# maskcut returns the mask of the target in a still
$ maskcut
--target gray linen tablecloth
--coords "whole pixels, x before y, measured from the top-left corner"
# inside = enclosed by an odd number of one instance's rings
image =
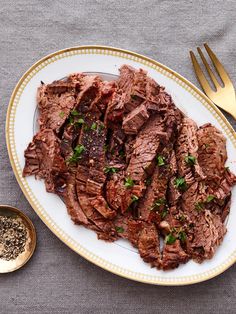
[[[135,51],[153,58],[174,69],[191,81],[197,84],[189,59],[188,51],[206,42],[213,48],[228,71],[234,83],[236,83],[235,53],[236,45],[236,27],[235,23],[236,1],[175,1],[150,1],[146,0],[126,1],[117,0],[111,1],[94,0],[72,1],[22,1],[0,0],[0,88],[1,110],[0,183],[0,203],[16,206],[23,210],[33,221],[37,229],[38,239],[37,249],[31,261],[22,269],[14,273],[0,276],[0,313],[149,313],[236,313],[236,266],[233,266],[223,274],[207,282],[185,287],[170,287],[152,286],[127,280],[107,272],[88,262],[68,248],[54,236],[41,221],[27,202],[16,181],[9,162],[4,136],[4,127],[8,102],[12,91],[20,76],[37,60],[47,54],[65,47],[88,44],[110,45]],[[236,123],[231,120],[235,128]]]

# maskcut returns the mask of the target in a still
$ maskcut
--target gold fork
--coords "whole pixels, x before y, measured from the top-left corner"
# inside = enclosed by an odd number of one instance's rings
[[[216,90],[214,91],[209,84],[195,56],[191,50],[190,55],[197,78],[204,91],[209,98],[219,107],[223,109],[231,115],[236,119],[236,105],[235,90],[233,84],[224,68],[216,56],[206,43],[204,46],[219,76],[223,83],[223,86],[221,86],[206,60],[200,48],[197,47],[198,52],[214,85]]]

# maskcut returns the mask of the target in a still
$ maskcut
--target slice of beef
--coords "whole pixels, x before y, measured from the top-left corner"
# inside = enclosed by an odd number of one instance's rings
[[[113,221],[114,221],[114,223],[118,236],[124,239],[128,239],[130,234],[129,231],[130,233],[129,227],[131,222],[132,223],[134,220],[130,212],[126,212],[124,215],[118,214]]]
[[[146,88],[146,98],[150,105],[152,104],[155,105],[160,103],[159,96],[161,88],[159,84],[153,79],[149,77],[147,77]]]
[[[68,123],[65,127],[63,131],[61,142],[61,153],[62,155],[65,159],[66,160],[71,156],[73,155],[73,144],[76,140],[76,139],[79,135],[80,129],[76,126],[72,124]]]
[[[120,69],[120,76],[118,80],[118,86],[119,88],[122,92],[123,105],[125,112],[129,112],[140,105],[144,100],[146,96],[146,85],[147,75],[146,71],[142,70],[143,69],[137,70],[135,69],[130,66],[126,65],[123,65]]]
[[[101,80],[99,76],[85,76],[83,80],[84,84],[81,90],[78,94],[76,98],[76,104],[75,108],[78,112],[83,114],[88,112],[91,108],[91,106],[96,99],[96,101],[100,98],[101,92],[101,88],[102,84]],[[93,109],[98,109],[94,107],[93,105]]]
[[[173,174],[173,171],[171,166],[173,146],[174,145],[170,144],[161,151],[159,157],[163,159],[163,165],[157,166],[155,168],[153,175],[151,179],[151,184],[147,188],[145,196],[140,200],[138,210],[139,208],[139,212],[140,218],[146,221],[152,220],[159,224],[162,217],[166,215],[168,210],[168,206],[166,194],[167,192],[168,183],[170,179]]]
[[[91,204],[103,217],[107,219],[111,219],[115,217],[116,216],[116,212],[110,208],[109,207],[105,199],[100,195],[98,197],[91,199]]]
[[[214,202],[210,203],[216,205],[216,206],[211,206],[211,211],[217,212],[217,205],[221,208],[221,212],[225,209],[225,204],[229,201],[231,193],[232,186],[236,183],[236,176],[228,170],[225,166],[225,162],[227,158],[226,145],[226,140],[222,133],[209,123],[199,128],[197,135],[198,135],[199,147],[198,151],[199,157],[199,163],[202,168],[204,173],[207,177],[206,179],[206,183],[208,186],[208,194],[214,196]]]
[[[117,87],[116,82],[113,81],[109,82],[104,81],[100,88],[101,90],[101,94],[100,98],[97,101],[96,105],[102,114],[105,114],[107,108],[112,98],[114,92],[116,91]]]
[[[226,227],[222,222],[221,217],[212,213],[208,210],[204,210],[206,211],[202,214],[197,216],[195,221],[194,234],[194,239],[191,245],[193,250],[192,254],[193,258],[198,262],[202,262],[206,259],[211,259],[213,256],[217,248],[221,243],[226,232]]]
[[[166,139],[166,135],[163,122],[161,116],[155,116],[151,117],[142,129],[137,136],[133,145],[133,150],[129,164],[126,171],[127,176],[138,182],[143,181],[146,179],[148,171],[152,168],[154,164],[154,160],[156,155],[160,149],[161,140]]]
[[[76,224],[89,225],[89,223],[88,219],[82,210],[80,205],[78,201],[76,189],[76,184],[74,175],[70,174],[68,177],[66,188],[66,192],[64,194],[64,200],[67,207],[68,214],[72,217],[71,218]]]
[[[137,134],[138,132],[146,121],[148,120],[149,116],[149,114],[144,104],[142,104],[138,107],[137,107],[126,116],[123,121],[122,128],[123,128],[125,133],[128,134]]]
[[[113,126],[113,130],[108,130],[107,139],[105,147],[107,163],[107,165],[114,164],[123,164],[123,166],[118,168],[126,168],[125,161],[125,150],[126,136],[124,132],[121,128],[121,125],[117,124]]]
[[[177,240],[172,244],[164,244],[163,250],[162,254],[161,267],[163,270],[168,270],[173,269],[179,266],[179,264],[185,263],[189,260],[189,256],[188,255],[182,248],[179,240]]]
[[[128,239],[134,247],[138,247],[138,241],[141,233],[143,229],[144,222],[140,220],[136,220],[132,219],[128,221]]]
[[[128,188],[125,185],[125,179],[124,172],[120,171],[120,172],[113,174],[106,184],[106,199],[111,208],[112,208],[117,211],[119,210],[123,213],[127,210],[132,203],[134,197],[139,198],[142,196],[146,188],[144,184],[140,183]]]
[[[196,182],[183,194],[182,201],[182,208],[189,221],[191,221],[191,227],[190,231],[193,235],[193,238],[191,242],[191,254],[198,262],[202,262],[204,259],[208,259],[212,257],[216,249],[222,241],[224,235],[226,231],[226,228],[222,221],[221,216],[214,213],[207,209],[207,202],[208,188],[206,184],[201,182]]]
[[[178,168],[178,173],[180,177],[184,178],[187,185],[189,186],[194,183],[198,179],[204,179],[205,177],[198,163],[198,147],[197,130],[197,126],[195,122],[189,118],[184,117],[182,121],[182,125],[176,144],[176,156]],[[188,157],[193,158],[193,163],[188,163],[187,159]]]
[[[40,117],[38,121],[41,130],[46,128],[54,130],[57,134],[68,117],[71,111],[74,107],[76,103],[74,91],[61,94],[56,94],[48,92],[48,85],[42,85],[38,90],[37,100],[38,104],[38,108],[40,113]]]
[[[217,181],[223,177],[225,172],[225,163],[227,158],[226,145],[226,140],[222,133],[210,124],[206,124],[199,128],[197,134],[197,138],[199,143],[198,156],[198,160],[201,167],[206,177],[207,175],[207,180]]]
[[[117,239],[117,233],[115,229],[115,227],[112,221],[106,219],[93,207],[92,203],[94,200],[93,196],[92,199],[88,194],[83,192],[83,188],[81,188],[81,183],[78,181],[76,185],[78,198],[79,199],[79,203],[84,213],[89,221],[96,226],[99,230],[98,234],[98,238],[101,239],[111,242]]]
[[[46,188],[47,192],[55,192],[58,188],[55,183],[59,183],[58,178],[59,174],[63,176],[67,171],[67,168],[64,161],[60,154],[60,140],[56,136],[52,130],[48,129],[44,129],[36,134],[31,142],[25,152],[25,160],[26,158],[25,166],[23,172],[23,176],[28,176],[34,174],[36,178],[43,179],[45,180]],[[64,185],[64,183],[61,184]]]
[[[125,99],[124,95],[121,90],[118,90],[113,93],[111,98],[107,106],[107,111],[106,109],[104,121],[105,125],[111,129],[113,129],[113,124],[117,125],[117,123],[122,123],[123,116],[124,112],[124,103]]]
[[[142,259],[153,267],[155,267],[159,268],[160,264],[160,245],[158,232],[154,224],[150,223],[145,223],[140,234],[138,241],[138,247],[139,253]]]

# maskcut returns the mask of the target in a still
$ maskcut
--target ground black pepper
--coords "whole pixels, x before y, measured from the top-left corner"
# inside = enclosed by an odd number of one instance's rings
[[[25,250],[25,246],[27,239],[27,230],[20,218],[16,218],[3,216],[0,216],[0,258],[3,259],[7,260],[7,261],[16,259],[20,253],[21,254]]]

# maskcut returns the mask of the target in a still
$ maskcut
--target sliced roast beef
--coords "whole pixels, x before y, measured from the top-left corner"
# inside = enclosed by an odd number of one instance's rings
[[[173,269],[179,266],[180,264],[185,263],[189,260],[189,256],[188,255],[182,248],[180,242],[180,240],[176,240],[173,244],[165,244],[163,250],[162,256],[161,267],[164,270],[168,270]]]
[[[147,73],[143,70],[142,69],[138,70],[138,71],[130,66],[125,65],[120,68],[120,76],[118,82],[118,86],[121,91],[122,91],[123,107],[125,111],[125,112],[129,112],[140,105],[144,100],[146,96],[146,87]]]
[[[75,93],[73,92],[68,92],[61,94],[48,93],[48,85],[42,85],[38,90],[38,94],[37,98],[38,102],[38,107],[40,112],[40,116],[39,120],[40,129],[44,129],[46,128],[54,130],[58,133],[65,122],[69,115],[71,110],[73,109],[76,104]]]
[[[91,200],[91,204],[104,218],[111,219],[115,217],[116,216],[116,212],[114,210],[110,209],[105,199],[100,195],[101,196],[96,197]]]
[[[148,185],[146,193],[144,197],[140,200],[139,205],[139,211],[140,219],[147,221],[151,219],[157,223],[159,223],[162,218],[164,218],[168,211],[167,194],[166,196],[168,183],[173,174],[173,171],[171,166],[173,146],[174,145],[170,144],[161,151],[159,155],[156,156],[156,161],[157,165],[152,176],[150,185]]]
[[[198,179],[204,179],[205,177],[198,163],[198,146],[197,131],[197,127],[196,123],[192,120],[188,118],[183,118],[182,122],[182,126],[176,143],[176,156],[178,168],[178,173],[180,177],[184,178],[187,185],[189,186],[194,183]]]
[[[77,197],[76,186],[75,178],[72,174],[68,176],[68,178],[66,186],[66,191],[64,194],[64,200],[67,207],[68,213],[71,217],[71,218],[76,224],[89,225],[89,223],[88,219],[82,210]]]
[[[208,180],[218,181],[220,179],[224,176],[225,168],[225,163],[227,158],[226,145],[226,140],[222,133],[210,124],[206,124],[199,128],[197,133],[197,137],[199,144],[198,154],[198,158],[199,164]]]
[[[138,242],[140,235],[143,229],[144,223],[144,222],[140,220],[136,220],[132,219],[128,221],[128,238],[131,243],[134,247],[138,247]]]
[[[138,132],[149,117],[149,115],[146,106],[143,104],[138,107],[137,107],[127,115],[123,121],[123,125],[122,126],[126,134],[137,134]]]
[[[67,171],[66,165],[64,160],[60,154],[60,141],[51,129],[44,129],[36,134],[31,142],[25,152],[25,157],[26,161],[23,173],[23,176],[28,176],[34,174],[36,178],[45,179],[46,188],[48,192],[56,192],[57,186],[56,188],[56,183],[59,183],[59,174],[64,175]],[[64,185],[64,182],[61,183]]]
[[[91,107],[91,106],[96,98],[97,101],[100,97],[100,93],[101,94],[100,88],[102,84],[101,79],[97,76],[85,76],[83,79],[83,86],[76,98],[76,104],[75,109],[76,109],[81,113],[87,113]],[[95,109],[94,106],[93,109]]]
[[[88,194],[83,192],[81,188],[81,183],[77,181],[77,192],[79,203],[82,209],[88,220],[96,226],[99,230],[98,234],[98,238],[101,239],[108,241],[113,241],[117,239],[117,233],[115,229],[115,227],[112,221],[108,220],[107,220],[94,208],[92,204],[94,200],[93,196],[92,199]]]
[[[139,253],[142,259],[153,267],[155,267],[159,268],[160,264],[160,245],[158,232],[154,224],[149,223],[145,223],[139,236],[138,243],[138,247]]]
[[[193,240],[191,244],[192,254],[197,261],[203,261],[204,259],[208,259],[212,257],[216,249],[221,242],[226,231],[226,229],[222,221],[221,216],[214,213],[207,209],[208,203],[209,201],[208,188],[205,183],[201,183],[195,182],[183,195],[183,199],[182,208],[184,212],[189,218],[192,224],[193,232]]]
[[[125,177],[124,172],[121,171],[117,173],[114,173],[108,181],[106,187],[106,198],[108,203],[111,207],[112,208],[116,210],[120,210],[123,214],[125,212],[134,201],[135,200],[140,198],[143,194],[146,188],[145,185],[140,182],[139,184],[135,184],[131,181],[129,186],[127,186],[126,181],[127,178]]]
[[[71,74],[67,78],[42,85],[38,90],[37,98],[39,113],[40,132],[35,135],[25,152],[25,164],[23,175],[34,175],[38,178],[44,179],[47,191],[59,195],[64,201],[73,222],[96,232],[99,239],[112,242],[120,238],[127,239],[138,251],[142,259],[153,267],[164,270],[174,269],[191,258],[198,262],[211,258],[221,243],[226,232],[225,221],[230,208],[232,186],[236,184],[236,176],[224,165],[227,158],[226,149],[226,141],[222,133],[209,123],[198,128],[195,122],[185,116],[175,105],[171,97],[164,88],[147,75],[146,71],[125,65],[120,68],[119,80],[112,82],[103,81],[99,76],[91,76],[80,73]]]
[[[146,179],[148,171],[152,168],[154,164],[154,160],[156,155],[160,149],[161,140],[162,141],[166,139],[166,134],[164,129],[164,125],[161,116],[155,116],[151,117],[142,129],[137,136],[133,145],[133,150],[129,164],[126,171],[127,175],[131,177],[134,181],[143,181]]]

